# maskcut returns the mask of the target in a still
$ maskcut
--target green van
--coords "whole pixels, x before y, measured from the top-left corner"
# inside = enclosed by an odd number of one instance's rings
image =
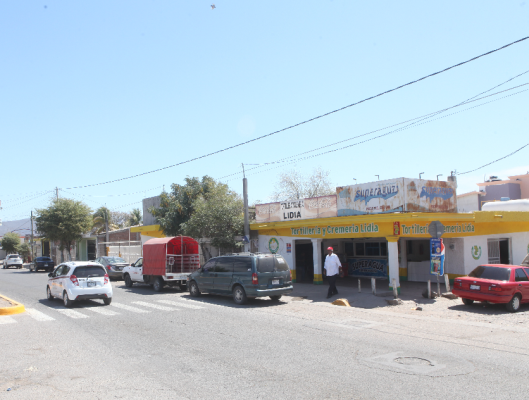
[[[248,298],[269,297],[274,301],[278,301],[282,295],[293,292],[292,279],[288,264],[281,255],[267,254],[238,253],[230,255],[216,257],[211,259],[202,267],[188,276],[187,283],[191,296],[198,297],[202,293],[218,294],[232,296],[236,304],[245,304]]]

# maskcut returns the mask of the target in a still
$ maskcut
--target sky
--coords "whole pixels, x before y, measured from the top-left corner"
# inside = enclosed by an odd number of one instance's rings
[[[103,205],[119,212],[141,207],[141,199],[157,195],[174,183],[183,184],[186,176],[212,176],[242,194],[242,163],[245,167],[250,201],[268,202],[281,173],[294,169],[308,175],[318,166],[329,171],[332,185],[339,186],[401,177],[444,178],[453,173],[467,172],[507,155],[529,143],[529,85],[494,94],[529,82],[529,39],[502,50],[370,100],[289,129],[283,129],[358,102],[529,36],[529,1],[384,1],[370,2],[351,0],[287,1],[214,1],[195,0],[117,1],[3,0],[0,4],[0,138],[2,169],[0,176],[0,219],[7,221],[26,218],[37,209],[47,207],[58,189],[59,196],[82,200],[94,210]],[[476,183],[491,175],[506,176],[529,172],[529,146],[511,156],[471,173],[458,175],[458,194],[476,190]],[[452,107],[484,92],[491,97],[450,109],[400,131],[403,122]],[[189,162],[185,162],[223,149],[227,150]]]

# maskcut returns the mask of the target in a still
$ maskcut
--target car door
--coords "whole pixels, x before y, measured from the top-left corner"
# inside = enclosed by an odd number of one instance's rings
[[[59,265],[52,273],[51,279],[49,284],[51,292],[55,296],[59,295],[58,294],[58,280],[60,275],[59,275],[62,270],[64,266],[63,265]]]
[[[219,293],[229,293],[233,275],[233,265],[236,257],[221,257],[217,259],[214,271],[213,286],[213,291]]]
[[[208,292],[213,290],[213,283],[215,271],[214,270],[217,259],[210,259],[199,271],[195,279],[200,290]]]
[[[515,279],[522,294],[522,302],[529,302],[529,269],[527,268],[519,268],[515,270]]]
[[[138,282],[142,282],[143,280],[143,258],[139,258],[130,268],[130,274],[132,281]]]
[[[67,282],[69,279],[68,272],[70,271],[70,267],[66,265],[64,265],[57,280],[57,293],[59,297],[62,296],[63,291],[68,288],[67,287]]]

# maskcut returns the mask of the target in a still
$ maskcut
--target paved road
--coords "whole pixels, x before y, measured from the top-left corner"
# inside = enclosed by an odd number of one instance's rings
[[[293,298],[275,304],[268,300],[256,300],[245,306],[235,306],[230,299],[206,295],[196,300],[176,289],[157,294],[149,286],[139,285],[129,289],[120,282],[114,282],[114,298],[111,306],[105,306],[99,301],[84,301],[71,309],[65,309],[60,301],[48,302],[45,297],[46,273],[31,273],[26,270],[0,270],[0,293],[23,303],[29,311],[15,316],[0,316],[0,334],[2,346],[0,357],[0,399],[56,398],[95,399],[123,398],[130,399],[329,399],[520,398],[525,398],[529,352],[529,329],[525,324],[509,325],[411,315],[401,315],[382,309],[345,308]]]

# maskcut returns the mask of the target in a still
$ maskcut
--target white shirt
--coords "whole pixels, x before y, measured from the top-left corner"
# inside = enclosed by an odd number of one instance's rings
[[[325,259],[324,267],[326,271],[326,275],[328,276],[332,276],[340,274],[339,273],[339,268],[342,266],[338,257],[336,254],[332,253],[331,255],[327,255]]]

